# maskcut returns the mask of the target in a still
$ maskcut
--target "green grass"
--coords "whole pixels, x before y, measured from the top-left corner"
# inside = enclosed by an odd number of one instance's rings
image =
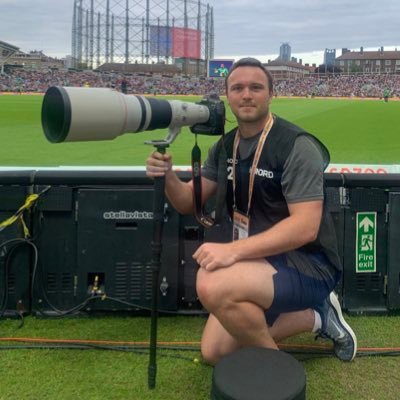
[[[191,352],[158,350],[157,386],[153,391],[147,388],[148,354],[103,350],[29,349],[4,349],[9,345],[22,345],[14,342],[0,342],[0,358],[2,369],[0,384],[0,400],[106,399],[121,400],[208,400],[211,387],[212,368],[200,362],[193,362],[194,358],[200,359],[199,351]],[[278,99],[273,100],[272,110],[279,115],[302,126],[322,139],[331,151],[332,163],[355,163],[400,164],[398,116],[400,111],[400,102],[300,99]],[[0,96],[0,166],[119,165],[123,166],[142,165],[152,148],[143,144],[145,140],[165,137],[165,131],[127,135],[110,142],[50,144],[45,140],[40,123],[41,96],[14,96]],[[307,400],[398,400],[400,387],[400,357],[357,357],[353,363],[342,363],[333,357],[312,359],[296,356],[301,359],[307,374]],[[26,317],[24,325],[19,330],[17,320],[0,320],[0,338],[13,337],[121,341],[147,341],[150,333],[150,319],[146,317],[113,315],[109,317],[72,318],[68,319],[39,319],[33,316]],[[400,347],[400,316],[348,316],[347,319],[356,332],[360,347]],[[205,320],[201,317],[161,317],[159,321],[158,341],[199,341]],[[177,165],[190,165],[190,152],[195,139],[186,127],[170,149]],[[290,339],[290,344],[315,345],[312,335],[303,335]],[[199,140],[205,157],[207,148],[217,138],[202,136]],[[227,130],[234,126],[232,115],[228,112]],[[186,98],[197,102],[198,98]]]
[[[331,153],[331,163],[342,163],[400,164],[400,143],[398,123],[400,112],[400,102],[366,101],[331,99],[324,100],[312,99],[289,99],[279,98],[273,100],[272,111],[281,116],[301,126],[317,136],[326,144]],[[166,130],[133,134],[126,134],[112,141],[96,142],[50,144],[45,138],[41,128],[40,115],[42,96],[33,96],[3,95],[0,99],[0,166],[86,166],[90,165],[119,166],[131,166],[144,165],[145,160],[153,148],[144,144],[144,141],[166,137]],[[194,141],[194,136],[186,126],[168,151],[173,154],[175,165],[191,165],[190,156]],[[217,140],[216,137],[198,136],[204,159],[210,144]],[[234,118],[228,108],[226,130],[234,127]],[[186,97],[186,101],[199,101],[197,97]]]
[[[208,400],[211,387],[212,368],[200,362],[193,362],[195,358],[200,359],[199,352],[158,350],[156,389],[150,391],[147,386],[148,354],[100,350],[72,350],[50,349],[33,350],[21,349],[0,350],[2,365],[2,378],[0,382],[0,399],[36,400],[43,399],[77,399],[100,400],[104,399],[123,400],[127,399],[144,400]],[[303,364],[307,377],[307,400],[398,400],[400,357],[358,357],[351,363],[343,363],[333,357],[313,358],[307,355],[295,355]],[[24,326],[16,331],[17,321],[1,321],[1,337],[8,337],[124,341],[147,341],[149,336],[149,319],[145,317],[124,317],[112,316],[99,318],[49,319],[26,318]],[[398,330],[399,317],[378,316],[347,317],[357,334],[360,347],[380,347],[399,346]],[[162,341],[199,341],[205,319],[198,317],[160,317],[158,339]],[[291,339],[290,344],[315,345],[312,334],[307,334]],[[19,343],[5,342],[2,346]],[[321,342],[328,347],[327,342]]]
[[[317,136],[326,144],[331,154],[331,162],[340,163],[398,164],[400,160],[400,130],[397,123],[400,110],[400,102],[393,102],[386,103],[376,100],[352,100],[328,99],[324,100],[312,99],[280,99],[274,106],[274,112],[301,126]]]

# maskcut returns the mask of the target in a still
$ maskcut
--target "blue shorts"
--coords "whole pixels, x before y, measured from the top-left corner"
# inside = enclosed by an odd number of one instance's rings
[[[271,327],[280,314],[290,312],[304,310],[310,308],[315,308],[316,305],[321,304],[324,300],[335,287],[340,277],[340,272],[336,270],[323,253],[308,253],[298,250],[284,254],[265,258],[278,272],[273,276],[274,290],[274,298],[271,306],[266,312],[266,319],[269,326]]]

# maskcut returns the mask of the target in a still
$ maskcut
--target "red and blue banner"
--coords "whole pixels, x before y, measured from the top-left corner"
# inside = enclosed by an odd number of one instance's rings
[[[200,41],[201,39],[200,31],[195,29],[158,26],[151,25],[150,28],[150,55],[160,57],[188,58],[193,59],[201,59]]]

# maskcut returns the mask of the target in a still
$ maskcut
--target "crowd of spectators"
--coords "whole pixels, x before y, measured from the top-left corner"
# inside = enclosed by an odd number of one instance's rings
[[[225,90],[224,79],[216,78],[174,76],[173,77],[157,75],[148,76],[137,74],[125,75],[117,73],[87,71],[89,72],[67,71],[36,71],[17,70],[4,74],[0,74],[0,92],[31,92],[44,93],[49,86],[102,87],[108,87],[121,90],[123,80],[128,94],[173,95],[203,95],[213,93],[224,94]],[[283,80],[275,82],[275,92],[276,96],[325,97],[369,97],[382,98],[384,91],[388,92],[390,97],[400,97],[400,75],[379,74],[359,75],[324,75],[312,74],[312,75],[290,80]]]
[[[163,95],[172,94],[181,95],[203,95],[211,93],[215,93],[222,94],[224,90],[224,81],[220,79],[210,79],[206,78],[177,76],[171,77],[156,75],[148,76],[136,74],[126,75],[115,73],[96,72],[92,71],[87,72],[67,71],[31,71],[17,70],[5,75],[0,75],[0,92],[33,92],[44,93],[48,87],[53,86],[94,87],[105,87],[114,88],[120,90],[124,80],[128,94],[140,94]]]
[[[297,96],[304,97],[308,96],[329,97],[358,97],[365,98],[370,97],[375,98],[379,98],[383,97],[384,92],[388,91],[390,97],[400,97],[400,75],[379,74],[357,75],[333,75],[321,76],[315,75],[293,80],[286,80],[278,82],[275,87],[276,94],[280,96]]]

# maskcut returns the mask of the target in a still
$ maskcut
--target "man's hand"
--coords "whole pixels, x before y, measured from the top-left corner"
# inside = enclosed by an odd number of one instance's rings
[[[208,271],[212,271],[219,268],[228,267],[238,261],[236,256],[233,250],[233,243],[204,243],[199,247],[193,255],[193,257],[199,265],[200,267],[205,269]]]
[[[166,153],[162,154],[156,151],[155,151],[146,159],[146,175],[150,178],[160,177],[166,175],[166,173],[172,170],[172,158],[170,154]]]

